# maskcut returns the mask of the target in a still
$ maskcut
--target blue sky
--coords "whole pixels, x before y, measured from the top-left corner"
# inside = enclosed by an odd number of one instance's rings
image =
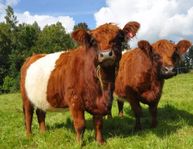
[[[129,21],[137,21],[142,25],[138,33],[136,38],[131,41],[131,44],[136,45],[136,42],[140,40],[147,40],[151,42],[154,42],[160,39],[165,39],[172,40],[177,43],[179,40],[184,39],[193,40],[193,0],[0,0],[0,22],[4,20],[5,11],[4,11],[7,5],[11,5],[14,9],[15,15],[17,16],[19,23],[25,23],[32,24],[35,20],[39,25],[42,29],[46,25],[53,24],[60,21],[65,28],[68,33],[72,32],[74,25],[80,22],[85,22],[88,24],[89,28],[93,29],[98,26],[105,23],[112,22],[117,24],[121,28]]]
[[[28,11],[33,15],[37,14],[40,15],[62,16],[68,16],[72,17],[75,21],[77,23],[82,22],[86,22],[90,28],[95,28],[96,26],[96,22],[94,18],[94,13],[96,13],[101,7],[105,6],[105,0],[20,0],[17,5],[14,6],[14,10],[17,12],[21,13],[27,11]]]

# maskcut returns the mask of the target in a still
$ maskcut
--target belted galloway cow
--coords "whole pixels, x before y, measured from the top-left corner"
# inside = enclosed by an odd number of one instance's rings
[[[45,125],[45,121],[46,111],[54,111],[63,108],[69,108],[74,125],[78,143],[82,140],[83,135],[85,128],[85,111],[86,111],[93,115],[93,119],[95,127],[95,135],[96,139],[99,143],[103,143],[104,141],[102,134],[102,118],[108,111],[109,107],[111,107],[112,101],[111,95],[114,89],[115,71],[118,67],[122,52],[122,43],[127,41],[131,38],[134,37],[140,25],[136,22],[128,22],[121,30],[117,25],[110,23],[102,25],[95,29],[90,31],[79,29],[73,32],[72,36],[79,44],[78,48],[67,51],[58,52],[50,54],[39,54],[31,56],[26,60],[21,69],[21,79],[20,83],[23,102],[23,110],[27,137],[32,133],[31,129],[33,112],[35,108],[38,120],[40,132],[44,132],[46,128]]]

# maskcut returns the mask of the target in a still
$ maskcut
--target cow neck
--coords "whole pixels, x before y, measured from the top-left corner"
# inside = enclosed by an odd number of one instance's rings
[[[160,70],[161,64],[158,62],[153,61],[152,63],[152,67],[153,71],[152,69],[153,76],[155,76],[156,80],[163,82],[164,82],[164,80],[161,76],[160,74]]]
[[[114,83],[114,71],[115,73],[114,69],[115,71],[114,67],[110,68],[106,68],[106,69],[101,67],[99,64],[96,68],[96,71],[97,77],[99,81],[101,90],[102,90],[103,93],[104,91],[107,87],[109,83],[112,84]]]
[[[114,83],[114,75],[115,69],[114,67],[110,68],[108,67],[104,68],[98,64],[97,63],[97,58],[96,60],[97,55],[97,51],[94,49],[90,49],[92,48],[88,49],[87,49],[86,53],[85,64],[85,82],[88,83],[88,81],[92,84],[93,81],[93,87],[100,88],[102,94],[105,90],[108,90],[108,85],[110,82],[110,84]],[[98,86],[95,86],[96,85]]]
[[[108,67],[104,68],[100,67],[100,69],[97,64],[97,51],[93,49],[88,49],[85,51],[84,62],[84,70],[82,70],[84,75],[84,81],[82,91],[82,95],[85,105],[84,103],[85,110],[92,114],[96,114],[103,115],[107,113],[112,104],[112,98],[110,98],[112,92],[114,88],[114,83],[112,84],[110,83],[114,74],[111,69],[108,69]],[[98,71],[98,76],[97,74]]]
[[[159,62],[156,62],[152,60],[152,72],[151,70],[152,74],[151,72],[152,80],[156,80],[151,82],[154,84],[152,85],[153,89],[155,87],[160,89],[158,90],[157,91],[156,89],[155,94],[157,94],[157,96],[161,96],[162,89],[164,84],[164,79],[160,78],[159,73],[160,66]]]

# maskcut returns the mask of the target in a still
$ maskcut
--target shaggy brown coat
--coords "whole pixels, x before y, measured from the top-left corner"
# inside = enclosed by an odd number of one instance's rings
[[[72,33],[72,37],[81,45],[78,48],[62,53],[56,62],[54,70],[52,71],[48,82],[47,91],[47,100],[50,105],[55,109],[62,108],[69,108],[74,124],[75,129],[77,136],[77,140],[81,142],[85,127],[85,121],[84,112],[86,111],[92,114],[95,127],[95,131],[96,139],[99,143],[103,143],[104,141],[102,134],[102,119],[103,115],[107,114],[110,106],[111,108],[112,100],[111,95],[114,89],[115,71],[116,67],[118,67],[119,61],[121,58],[121,50],[122,42],[124,42],[135,35],[140,25],[136,22],[128,22],[122,31],[117,25],[111,24],[106,24],[101,26],[94,30],[88,31],[80,29]],[[30,101],[26,91],[25,85],[26,73],[31,64],[42,58],[47,55],[40,54],[38,55],[34,55],[26,60],[21,70],[21,92],[23,100],[23,109],[27,135],[31,135],[31,128],[34,105]],[[114,54],[114,62],[110,65],[103,65],[101,61],[99,64],[98,58],[101,52],[108,50],[109,48],[113,52],[108,54],[110,55]],[[40,131],[45,132],[45,117],[46,111],[38,108],[37,107],[36,111],[39,123]]]
[[[132,109],[134,112],[136,120],[135,129],[141,129],[140,118],[142,111],[141,112],[140,102],[144,103],[149,105],[149,110],[152,117],[152,121],[151,126],[156,128],[157,122],[157,106],[160,99],[164,83],[164,79],[166,79],[176,75],[175,68],[182,54],[184,54],[191,45],[190,41],[184,40],[180,41],[177,45],[167,40],[160,40],[155,43],[151,45],[146,41],[140,41],[138,44],[138,48],[136,48],[127,52],[122,56],[118,73],[115,83],[115,94],[121,99],[125,98],[130,104]],[[123,117],[123,101],[118,101],[119,115]]]

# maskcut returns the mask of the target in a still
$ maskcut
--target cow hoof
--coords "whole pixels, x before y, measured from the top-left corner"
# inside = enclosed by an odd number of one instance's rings
[[[40,130],[40,134],[45,134],[46,131],[44,130]]]
[[[97,142],[101,145],[105,144],[107,142],[103,139],[101,140],[100,140]]]
[[[32,135],[32,133],[26,133],[26,137],[27,139],[31,139]]]

